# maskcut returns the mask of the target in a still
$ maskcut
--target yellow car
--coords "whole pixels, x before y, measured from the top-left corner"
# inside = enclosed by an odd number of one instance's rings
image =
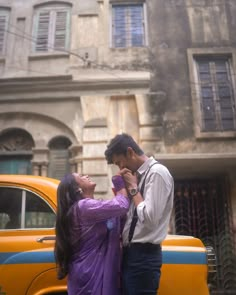
[[[66,280],[59,281],[56,277],[56,273],[53,248],[55,240],[56,193],[58,180],[38,176],[20,175],[0,175],[0,294],[9,295],[44,295],[55,294],[59,295],[66,294]],[[189,236],[177,236],[169,235],[163,243],[163,263],[161,280],[158,295],[209,295],[208,284],[207,280],[209,271],[208,258],[208,252],[206,248],[200,240]]]

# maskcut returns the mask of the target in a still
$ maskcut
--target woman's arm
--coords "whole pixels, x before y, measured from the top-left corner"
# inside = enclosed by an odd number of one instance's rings
[[[99,200],[88,198],[79,201],[78,204],[79,214],[80,218],[84,220],[88,220],[90,219],[94,222],[98,222],[103,220],[107,220],[109,218],[116,217],[124,215],[128,211],[129,207],[129,198],[123,195],[119,192],[113,199],[109,200]]]
[[[116,175],[112,177],[112,180],[116,194],[116,195],[113,199],[104,201],[88,198],[79,201],[80,217],[83,219],[91,219],[91,217],[93,221],[98,221],[105,220],[112,217],[122,216],[128,211],[129,205],[129,200],[128,196],[123,179],[120,175]]]

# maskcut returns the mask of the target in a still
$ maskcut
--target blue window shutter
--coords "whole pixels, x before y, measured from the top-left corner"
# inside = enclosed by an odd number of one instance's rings
[[[143,6],[141,5],[133,5],[131,6],[130,7],[130,18],[131,42],[132,46],[143,46],[144,44],[144,33],[143,24],[144,20],[143,15]]]
[[[112,23],[113,29],[113,43],[115,47],[126,47],[126,37],[127,33],[126,22],[126,12],[127,6],[125,5],[114,5],[112,9],[113,15],[113,25]]]
[[[144,18],[143,5],[139,4],[121,5],[117,4],[112,6],[112,43],[114,47],[144,46],[145,42],[144,37]]]

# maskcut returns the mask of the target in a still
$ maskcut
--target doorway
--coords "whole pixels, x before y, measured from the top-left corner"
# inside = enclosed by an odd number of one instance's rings
[[[174,201],[176,234],[185,235],[191,235],[200,238],[206,246],[211,246],[214,248],[217,258],[216,273],[211,283],[211,294],[235,294],[236,286],[236,266],[235,247],[233,237],[233,227],[231,207],[227,186],[227,181],[223,178],[196,179],[186,180],[177,180],[175,183],[175,197]]]

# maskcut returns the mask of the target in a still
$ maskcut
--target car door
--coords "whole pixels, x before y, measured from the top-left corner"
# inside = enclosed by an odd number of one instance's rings
[[[32,282],[39,274],[55,267],[53,250],[55,239],[55,232],[54,228],[55,222],[55,205],[41,193],[37,191],[33,191],[20,186],[13,186],[1,185],[0,188],[0,290],[6,294],[15,294],[20,295],[26,294],[27,290]]]

